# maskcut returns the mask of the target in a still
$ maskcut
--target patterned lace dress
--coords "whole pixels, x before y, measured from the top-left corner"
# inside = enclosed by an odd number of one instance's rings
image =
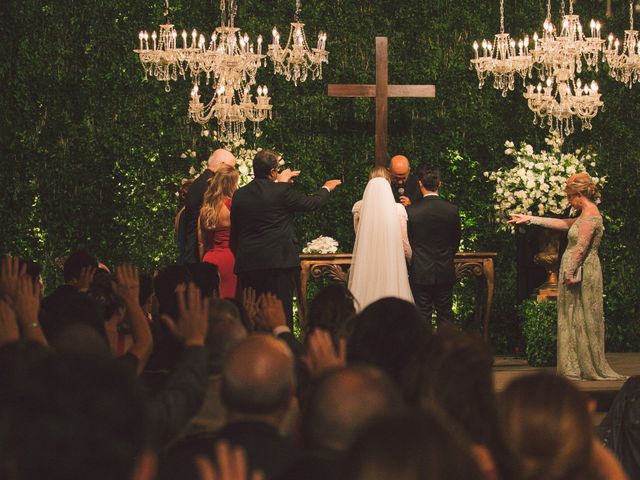
[[[587,380],[616,380],[626,378],[613,371],[605,357],[605,333],[603,303],[603,281],[598,249],[604,230],[601,215],[580,216],[568,230],[568,246],[561,260],[557,305],[558,315],[557,372],[562,375]],[[563,285],[564,278],[574,276],[582,265],[582,281],[575,285]]]

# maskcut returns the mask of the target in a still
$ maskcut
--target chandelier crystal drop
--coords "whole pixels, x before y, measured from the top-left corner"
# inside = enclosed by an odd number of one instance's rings
[[[293,22],[291,22],[288,39],[283,49],[280,44],[280,34],[274,26],[272,33],[272,42],[268,47],[268,54],[274,65],[274,73],[285,77],[286,81],[293,81],[295,85],[306,80],[310,74],[313,80],[322,78],[322,63],[328,63],[328,53],[325,48],[328,34],[319,31],[316,48],[310,48],[308,44],[304,29],[305,24],[300,21],[301,5],[301,0],[296,0],[296,9]]]
[[[471,61],[471,69],[475,68],[479,82],[479,88],[483,87],[488,76],[493,74],[494,78],[493,85],[495,89],[501,90],[502,96],[506,98],[507,92],[515,90],[515,80],[517,75],[521,76],[523,83],[527,76],[531,76],[532,64],[532,57],[529,51],[529,40],[528,35],[518,41],[511,39],[509,33],[504,32],[504,0],[500,0],[500,33],[494,35],[494,42],[483,40],[480,45],[476,40],[473,44],[474,57]]]
[[[640,80],[640,44],[638,36],[638,31],[634,29],[633,10],[633,1],[629,3],[630,29],[625,31],[625,35],[621,50],[620,41],[610,34],[608,38],[608,44],[604,51],[609,67],[609,75],[614,79],[625,84],[630,88]]]

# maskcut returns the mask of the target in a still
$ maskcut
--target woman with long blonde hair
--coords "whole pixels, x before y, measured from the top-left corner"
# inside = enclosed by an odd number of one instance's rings
[[[582,172],[569,176],[565,189],[569,205],[580,214],[577,218],[550,218],[527,215],[513,214],[509,223],[520,224],[532,224],[556,230],[567,231],[569,245],[562,257],[559,274],[557,310],[558,314],[557,370],[559,374],[575,379],[584,380],[619,380],[625,378],[612,369],[605,356],[605,327],[603,305],[603,279],[598,250],[604,231],[603,220],[597,205],[600,195],[596,185],[587,173]]]
[[[229,246],[230,222],[230,212],[232,197],[238,187],[239,172],[233,167],[228,165],[221,165],[209,181],[209,185],[204,197],[199,217],[200,257],[202,261],[216,265],[220,276],[220,294],[221,298],[235,297],[237,281],[234,271],[235,258]]]

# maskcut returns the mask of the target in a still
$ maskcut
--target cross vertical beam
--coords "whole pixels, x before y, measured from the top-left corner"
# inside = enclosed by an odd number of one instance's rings
[[[376,97],[375,138],[375,156],[377,165],[387,165],[388,131],[388,97],[434,98],[436,94],[435,85],[388,85],[388,37],[376,37],[376,85],[344,84],[329,84],[328,89],[328,95],[335,97]]]

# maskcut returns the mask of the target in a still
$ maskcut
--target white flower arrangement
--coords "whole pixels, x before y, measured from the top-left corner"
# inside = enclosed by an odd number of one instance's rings
[[[338,242],[334,239],[330,237],[324,236],[320,236],[307,243],[306,247],[301,251],[306,254],[332,254],[337,252],[339,246]]]
[[[559,214],[563,212],[567,205],[564,189],[569,176],[576,173],[584,172],[589,173],[595,183],[601,188],[606,182],[606,177],[598,177],[595,171],[597,154],[589,152],[584,154],[581,148],[572,153],[561,153],[563,140],[556,135],[552,135],[544,141],[551,147],[550,151],[543,150],[536,154],[531,145],[522,142],[517,149],[512,141],[505,141],[505,154],[514,158],[516,163],[512,168],[502,168],[496,171],[484,172],[484,176],[497,185],[493,195],[495,202],[494,208],[497,220],[502,230],[513,230],[505,223],[511,213],[541,215],[548,213]],[[587,166],[593,171],[588,172]]]

